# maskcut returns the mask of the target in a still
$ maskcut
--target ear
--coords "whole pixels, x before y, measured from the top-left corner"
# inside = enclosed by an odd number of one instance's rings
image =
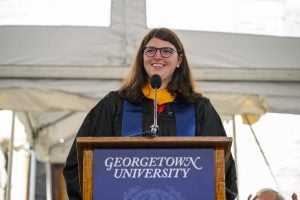
[[[176,67],[179,68],[182,62],[183,58],[183,54],[180,54],[178,57],[178,63]]]

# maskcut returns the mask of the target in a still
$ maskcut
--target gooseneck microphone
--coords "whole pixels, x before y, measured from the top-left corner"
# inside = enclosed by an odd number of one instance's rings
[[[154,90],[154,99],[153,103],[154,109],[154,121],[153,125],[150,126],[150,131],[153,137],[156,136],[159,129],[159,127],[157,123],[157,89],[159,89],[161,87],[162,81],[160,76],[156,74],[155,74],[151,77],[150,84],[151,82],[151,86]]]
[[[154,108],[154,116],[153,114],[154,120],[152,121],[154,121],[153,125],[150,126],[150,130],[148,130],[144,132],[138,133],[137,134],[129,135],[131,137],[142,136],[153,137],[157,136],[157,133],[159,129],[159,127],[157,123],[157,89],[159,89],[161,87],[162,81],[159,75],[155,74],[151,77],[150,82],[151,86],[154,90],[154,98],[153,102]]]
[[[154,89],[159,89],[161,87],[162,81],[160,76],[156,74],[155,74],[151,77],[150,84],[151,82],[151,87]]]

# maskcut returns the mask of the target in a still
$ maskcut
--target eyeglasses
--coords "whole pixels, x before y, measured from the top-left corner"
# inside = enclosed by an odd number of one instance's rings
[[[164,58],[169,58],[173,53],[174,52],[178,52],[172,48],[168,47],[157,48],[155,47],[144,47],[144,54],[149,57],[154,57],[156,54],[158,49],[160,51],[160,55]]]

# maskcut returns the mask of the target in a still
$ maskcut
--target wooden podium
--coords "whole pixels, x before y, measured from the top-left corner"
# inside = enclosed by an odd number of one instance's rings
[[[77,143],[77,148],[79,168],[80,183],[82,195],[84,200],[92,200],[93,196],[93,150],[98,149],[116,149],[120,148],[133,149],[138,148],[148,149],[180,148],[187,148],[191,149],[196,148],[210,148],[214,150],[215,184],[215,194],[216,200],[222,200],[226,199],[225,190],[225,166],[230,154],[230,150],[232,141],[232,137],[78,137],[76,141]]]

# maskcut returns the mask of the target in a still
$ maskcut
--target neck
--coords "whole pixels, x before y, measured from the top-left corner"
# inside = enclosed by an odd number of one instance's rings
[[[160,88],[161,89],[166,89],[167,88],[167,84],[163,83],[162,84]]]
[[[162,80],[162,83],[160,89],[166,89],[169,82],[170,81],[166,81]]]

